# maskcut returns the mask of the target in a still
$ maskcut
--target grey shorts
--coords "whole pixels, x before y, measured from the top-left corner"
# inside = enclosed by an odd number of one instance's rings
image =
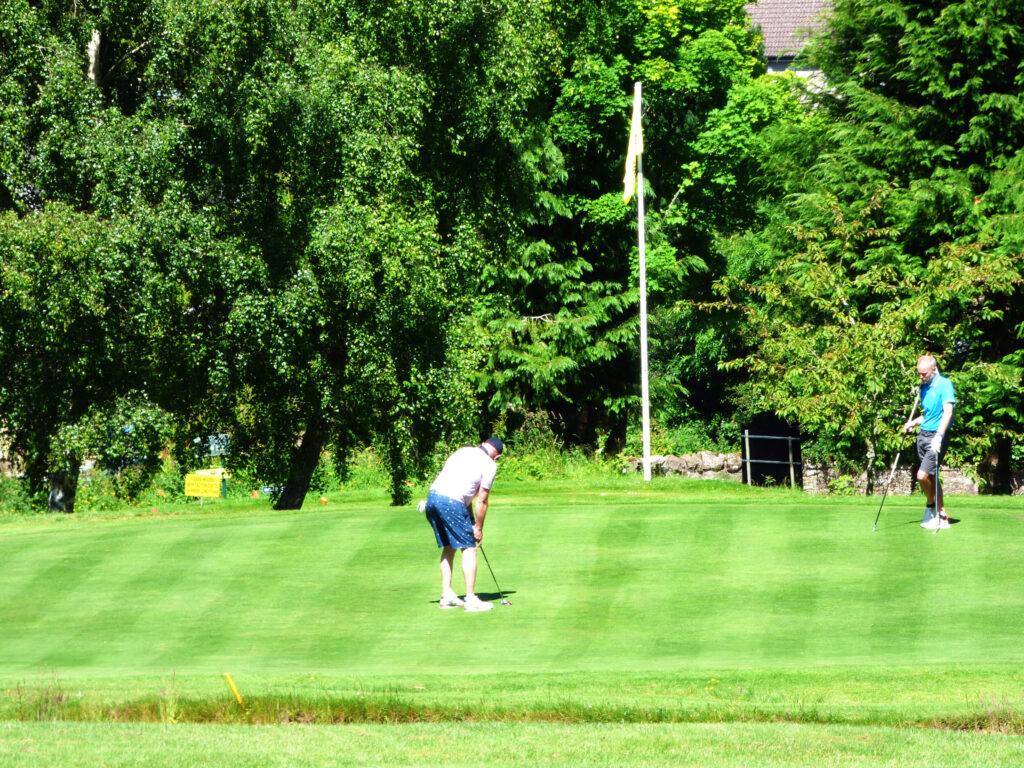
[[[917,450],[920,461],[920,470],[929,475],[935,475],[937,466],[941,466],[941,460],[945,453],[948,442],[948,434],[944,436],[940,452],[937,456],[931,449],[931,443],[936,431],[922,431],[918,433],[917,444]]]
[[[438,547],[450,547],[454,549],[468,549],[476,547],[472,519],[469,509],[461,500],[451,498],[431,491],[428,496],[425,514],[434,531]]]

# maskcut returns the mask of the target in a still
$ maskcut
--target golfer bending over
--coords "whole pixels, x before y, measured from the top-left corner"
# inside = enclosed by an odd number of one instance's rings
[[[937,472],[947,446],[956,402],[953,384],[949,380],[939,374],[935,357],[925,354],[917,360],[917,373],[922,383],[920,390],[921,415],[905,423],[903,433],[908,433],[916,426],[920,426],[917,442],[917,448],[920,464],[916,478],[926,497],[926,508],[921,526],[928,529],[949,528],[949,520],[945,510],[941,484],[937,482]]]
[[[443,609],[463,606],[466,612],[485,611],[493,607],[492,603],[480,600],[474,593],[477,568],[476,545],[482,541],[484,521],[487,513],[489,493],[497,471],[496,461],[504,450],[500,438],[490,437],[479,445],[461,448],[451,455],[430,488],[425,510],[426,516],[434,531],[438,547],[443,548],[440,564],[442,591],[439,606]],[[453,562],[456,549],[462,551],[461,563],[466,589],[465,599],[460,599],[452,589]],[[475,518],[470,510],[475,498]]]

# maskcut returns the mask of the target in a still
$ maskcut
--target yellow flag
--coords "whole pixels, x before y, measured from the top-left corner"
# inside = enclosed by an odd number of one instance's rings
[[[623,197],[624,202],[629,202],[635,192],[636,184],[636,173],[637,157],[643,153],[643,143],[641,127],[641,98],[639,86],[635,90],[628,149],[627,153]]]

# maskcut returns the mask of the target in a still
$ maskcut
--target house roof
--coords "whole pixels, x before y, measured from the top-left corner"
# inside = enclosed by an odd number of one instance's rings
[[[755,3],[747,4],[745,8],[753,23],[761,28],[765,44],[765,54],[768,59],[793,58],[802,48],[809,38],[810,32],[821,27],[823,13],[832,6],[831,0],[760,0]]]

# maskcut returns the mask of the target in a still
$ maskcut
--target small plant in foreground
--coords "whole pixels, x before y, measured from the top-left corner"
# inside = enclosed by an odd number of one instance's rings
[[[176,670],[173,670],[169,684],[166,687],[159,690],[160,698],[158,708],[161,721],[171,723],[177,723],[181,714],[181,709],[176,690]]]
[[[70,697],[59,682],[52,674],[50,680],[41,688],[21,684],[7,691],[8,705],[13,711],[5,718],[26,721],[52,721],[68,719],[70,711],[69,703]]]

